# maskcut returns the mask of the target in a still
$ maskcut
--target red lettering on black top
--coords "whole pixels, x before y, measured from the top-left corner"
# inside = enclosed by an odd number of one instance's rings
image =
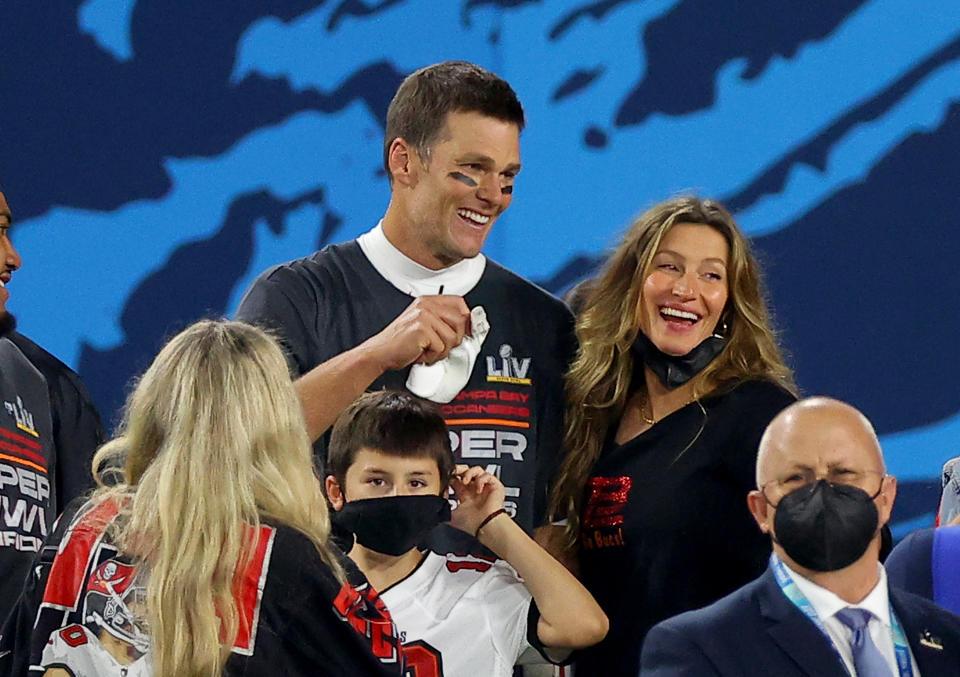
[[[626,475],[621,477],[594,477],[589,479],[587,483],[588,494],[586,508],[584,512],[583,524],[584,528],[610,527],[622,525],[624,520],[622,512],[632,485],[632,479]]]

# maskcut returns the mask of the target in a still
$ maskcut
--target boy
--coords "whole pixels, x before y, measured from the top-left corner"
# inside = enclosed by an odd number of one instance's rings
[[[455,466],[448,432],[442,417],[428,404],[404,392],[379,391],[364,394],[345,410],[333,428],[328,455],[327,495],[336,512],[335,523],[353,533],[356,540],[349,554],[387,605],[400,633],[407,662],[418,677],[443,674],[447,677],[511,674],[514,663],[530,645],[540,650],[567,650],[588,646],[601,640],[607,631],[607,617],[580,583],[521,529],[504,509],[504,487],[500,480],[480,467]],[[501,559],[474,556],[442,555],[417,549],[416,544],[436,525],[445,521],[473,536]],[[451,513],[446,496],[452,488],[460,504]]]

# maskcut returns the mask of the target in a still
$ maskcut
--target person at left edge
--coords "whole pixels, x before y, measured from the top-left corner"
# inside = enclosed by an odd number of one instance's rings
[[[560,458],[563,402],[562,377],[574,353],[572,316],[560,300],[482,255],[481,250],[498,217],[510,206],[520,165],[519,135],[524,126],[524,111],[514,91],[505,80],[475,64],[452,60],[423,68],[404,79],[387,110],[383,162],[389,182],[390,202],[381,222],[356,240],[327,247],[307,257],[270,268],[258,277],[241,301],[235,318],[271,329],[287,349],[311,436],[319,439],[336,418],[363,390],[410,390],[412,373],[429,364],[443,364],[454,351],[469,345],[476,356],[439,398],[421,390],[414,393],[441,403],[455,453],[464,463],[494,466],[507,491],[506,507],[528,533],[543,523],[548,485]],[[475,547],[448,527],[430,546],[448,552]],[[482,307],[489,327],[481,346],[474,317]],[[529,256],[536,256],[536,242],[520,238]],[[323,439],[313,447],[322,467],[325,454]]]
[[[879,559],[882,526],[889,521],[896,493],[896,479],[887,474],[879,443],[870,421],[852,406],[827,398],[816,396],[789,406],[770,423],[761,440],[756,469],[757,488],[746,497],[752,514],[762,531],[770,535],[774,545],[768,568],[760,577],[712,605],[668,619],[650,629],[643,646],[640,670],[641,677],[907,677],[957,677],[960,673],[960,618],[927,600],[892,586]]]
[[[0,476],[0,496],[6,518],[0,530],[0,621],[5,620],[16,604],[31,566],[56,518],[67,503],[93,486],[90,463],[96,448],[104,441],[104,430],[99,416],[78,376],[55,357],[15,330],[16,321],[7,308],[12,274],[21,267],[21,258],[10,238],[12,214],[4,193],[0,192],[0,348]]]

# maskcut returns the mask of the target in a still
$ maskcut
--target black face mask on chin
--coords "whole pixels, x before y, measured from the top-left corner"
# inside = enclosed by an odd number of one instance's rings
[[[365,499],[346,502],[341,510],[333,514],[333,521],[337,527],[353,533],[358,543],[375,552],[395,556],[403,555],[415,547],[427,533],[439,524],[451,520],[451,511],[448,499],[433,495],[412,495]]]
[[[880,492],[872,496],[857,487],[831,483],[821,478],[815,485],[801,487],[784,496],[778,504],[774,518],[775,540],[796,563],[810,570],[821,572],[835,571],[851,565],[863,556],[878,530],[879,515],[873,500]]]
[[[635,365],[648,367],[654,372],[665,387],[672,390],[688,382],[714,360],[723,351],[728,339],[717,334],[711,335],[685,355],[679,356],[669,355],[659,350],[641,330],[631,347],[635,360]]]

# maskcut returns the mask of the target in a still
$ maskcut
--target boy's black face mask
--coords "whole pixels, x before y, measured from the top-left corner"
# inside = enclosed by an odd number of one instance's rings
[[[429,531],[441,523],[449,521],[452,515],[448,499],[434,495],[410,495],[365,499],[346,502],[341,510],[333,515],[333,520],[337,527],[353,533],[358,543],[375,552],[395,556],[403,555],[420,543]]]

